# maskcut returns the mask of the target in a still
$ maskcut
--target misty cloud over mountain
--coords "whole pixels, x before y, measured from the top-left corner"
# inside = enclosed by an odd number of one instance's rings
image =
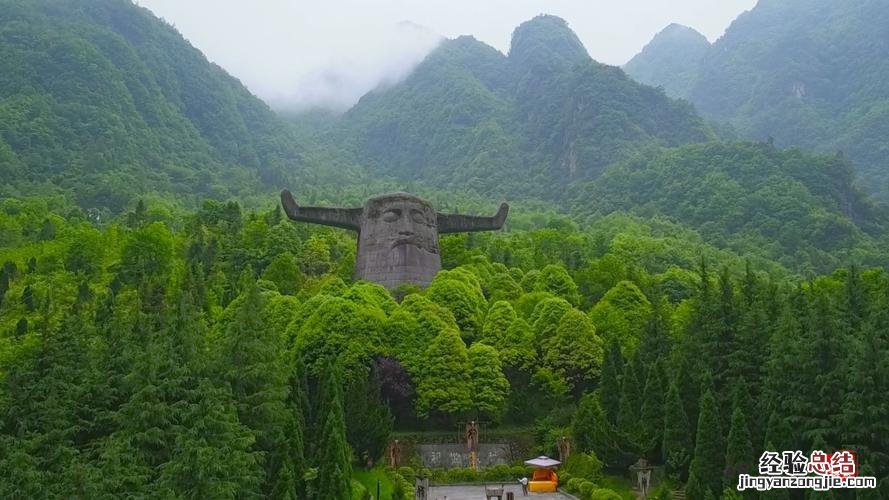
[[[267,89],[260,87],[255,90],[274,108],[286,112],[297,112],[317,108],[343,112],[353,105],[368,91],[398,83],[410,73],[444,38],[424,27],[408,21],[404,21],[392,26],[390,30],[377,32],[361,40],[354,40],[348,50],[330,56],[325,63],[307,73],[295,76],[294,80],[286,85],[287,91],[280,91],[280,82]]]

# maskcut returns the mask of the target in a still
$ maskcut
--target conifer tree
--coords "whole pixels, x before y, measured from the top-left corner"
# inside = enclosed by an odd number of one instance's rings
[[[648,378],[644,387],[640,418],[641,442],[643,452],[649,459],[654,460],[660,457],[665,425],[664,414],[665,392],[663,370],[660,362],[656,362],[650,367]]]
[[[305,364],[300,356],[292,356],[291,367],[289,379],[289,390],[287,400],[287,408],[292,416],[292,427],[289,436],[289,451],[291,458],[285,465],[284,475],[292,474],[297,488],[296,494],[297,498],[305,498],[305,485],[302,480],[307,466],[306,459],[309,450],[307,440],[307,433],[313,421],[311,412],[312,406],[309,398],[308,383]],[[279,484],[276,496],[280,493],[280,489],[288,483],[286,476]]]
[[[620,406],[621,396],[620,378],[624,369],[624,363],[619,341],[613,338],[609,343],[603,363],[598,391],[602,406],[606,416],[612,425],[616,425]]]
[[[347,388],[344,405],[347,433],[347,441],[356,454],[356,458],[360,458],[363,463],[373,463],[382,455],[388,442],[393,425],[393,418],[388,405],[381,401],[381,391],[379,382],[370,369],[368,375],[353,383]]]
[[[60,327],[42,336],[34,352],[13,363],[4,366],[0,389],[0,440],[5,449],[0,459],[0,470],[10,471],[10,475],[0,482],[0,496],[9,498],[22,497],[33,486],[18,481],[29,481],[39,476],[45,488],[39,496],[95,496],[97,492],[94,487],[98,477],[86,461],[86,448],[92,444],[88,439],[88,431],[96,411],[90,396],[92,378],[87,358],[90,320],[73,310]],[[12,472],[20,466],[24,469]]]
[[[139,323],[146,335],[144,352],[134,358],[136,362],[125,380],[130,396],[115,414],[115,430],[103,443],[101,451],[102,488],[109,495],[218,495],[249,496],[259,494],[262,475],[258,455],[250,450],[255,438],[239,421],[229,391],[216,388],[207,377],[208,370],[201,358],[205,329],[188,290],[180,294],[177,308],[161,312],[156,316],[146,314]]]
[[[768,439],[769,433],[774,431],[778,420],[798,429],[802,428],[804,398],[806,382],[804,376],[801,372],[802,364],[809,361],[802,359],[804,355],[804,342],[803,329],[796,312],[788,305],[784,305],[778,324],[770,340],[769,355],[761,400],[758,411],[770,415],[766,425],[763,439]],[[784,438],[778,442],[773,439],[773,444],[785,445]]]
[[[730,385],[727,389],[731,395],[740,390],[744,389],[746,396],[743,403],[744,414],[750,418],[749,423],[756,428],[762,427],[765,423],[755,419],[759,412],[756,404],[760,399],[763,387],[769,353],[769,334],[771,330],[764,302],[754,298],[754,303],[747,304],[739,320],[738,339],[733,352],[728,355],[728,378]],[[762,436],[758,436],[755,442],[761,441]],[[736,387],[743,380],[743,387]]]
[[[666,397],[664,409],[663,452],[663,459],[669,473],[682,479],[686,478],[687,472],[692,456],[693,449],[691,437],[692,433],[677,386],[671,383]]]
[[[276,489],[296,489],[297,485],[278,486],[279,472],[292,457],[287,452],[289,440],[286,432],[293,432],[295,416],[287,410],[286,401],[289,388],[282,363],[280,334],[270,329],[264,313],[265,302],[256,283],[251,280],[241,297],[228,306],[235,310],[221,341],[220,373],[231,388],[240,422],[250,428],[255,438],[254,450],[262,453],[265,458],[266,479],[263,489],[267,494]],[[288,464],[292,470],[296,464]]]
[[[843,442],[852,445],[858,452],[859,461],[868,461],[880,478],[889,474],[889,402],[886,397],[889,392],[889,301],[884,290],[873,304],[872,311],[862,327],[861,338],[854,339],[850,350],[849,389],[845,394],[842,413]]]
[[[722,427],[720,423],[720,414],[717,401],[712,392],[708,388],[701,400],[694,456],[690,466],[688,486],[686,491],[689,498],[704,498],[708,492],[712,495],[722,491],[722,484],[723,468],[725,457],[725,447],[723,441]]]
[[[841,425],[840,416],[846,380],[845,368],[842,362],[847,356],[847,346],[851,344],[840,325],[830,299],[824,291],[816,290],[807,325],[802,353],[797,365],[797,369],[803,381],[800,385],[802,398],[800,410],[801,424],[806,439],[809,443],[817,436],[821,436],[828,442],[838,442]]]
[[[669,317],[668,319],[669,306],[664,300],[655,302],[655,303],[646,325],[639,347],[639,352],[640,362],[642,366],[651,366],[655,363],[668,357],[671,348],[671,344],[669,336]]]
[[[642,393],[644,386],[639,381],[637,377],[637,370],[636,361],[639,357],[633,357],[630,362],[625,365],[623,374],[621,378],[621,393],[620,406],[618,416],[618,430],[635,443],[638,443],[640,437],[640,417],[642,402]]]
[[[318,473],[316,478],[311,497],[315,500],[351,500],[351,455],[346,438],[345,422],[341,400],[341,392],[336,388],[340,386],[335,370],[330,369],[325,393],[321,395],[326,398],[325,404],[321,406],[326,412],[320,440],[316,449]]]
[[[584,396],[581,400],[571,427],[573,439],[577,450],[584,452],[592,452],[608,466],[618,468],[629,466],[636,457],[634,448],[608,421],[602,408],[597,393],[591,393]]]
[[[5,268],[0,270],[0,307],[2,307],[6,293],[9,289],[10,278]]]
[[[739,474],[756,474],[756,465],[752,442],[746,417],[744,413],[741,397],[736,397],[732,414],[727,442],[724,478],[727,485],[736,480]]]

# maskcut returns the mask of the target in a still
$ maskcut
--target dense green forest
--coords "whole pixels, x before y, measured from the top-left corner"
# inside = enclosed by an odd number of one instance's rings
[[[889,10],[883,0],[854,0],[839,2],[827,0],[760,0],[754,8],[738,17],[722,37],[701,55],[699,42],[658,35],[625,69],[642,83],[663,86],[671,95],[688,99],[705,117],[731,124],[741,135],[758,140],[772,139],[780,146],[799,146],[827,152],[840,151],[855,162],[859,168],[861,186],[885,200],[889,189],[887,174],[889,93],[884,83],[887,73]]]
[[[289,222],[278,209],[245,213],[237,204],[208,202],[197,213],[175,216],[140,205],[114,222],[98,225],[80,211],[60,204],[5,201],[0,216],[3,228],[21,234],[16,247],[0,249],[0,333],[0,434],[1,496],[177,495],[203,497],[304,494],[308,498],[350,498],[350,464],[380,458],[392,429],[438,429],[467,417],[535,428],[540,451],[552,453],[556,436],[571,432],[576,446],[618,473],[641,455],[665,467],[676,480],[687,481],[690,499],[731,486],[734,471],[751,470],[760,449],[830,449],[854,447],[864,467],[880,478],[889,474],[886,452],[889,278],[881,270],[843,269],[807,281],[789,280],[779,268],[765,271],[734,255],[678,237],[673,243],[639,221],[623,220],[581,231],[564,217],[552,217],[536,229],[442,238],[445,270],[424,290],[402,289],[392,294],[378,285],[350,281],[355,239],[348,232]]]
[[[470,418],[527,438],[534,453],[557,455],[556,440],[569,436],[575,453],[560,471],[565,486],[583,500],[635,498],[621,478],[640,456],[657,466],[660,499],[679,488],[691,499],[758,497],[731,491],[739,473],[754,472],[762,450],[855,450],[863,474],[879,478],[880,490],[830,498],[889,498],[889,219],[858,179],[878,178],[886,157],[879,117],[880,73],[884,12],[876,1],[819,2],[797,19],[802,2],[763,0],[711,48],[688,28],[669,28],[626,70],[659,81],[666,90],[634,82],[620,69],[595,62],[563,19],[543,14],[516,28],[507,55],[469,36],[444,41],[404,80],[371,92],[344,115],[279,116],[151,12],[126,0],[0,1],[0,498],[233,497],[368,500],[375,480],[384,482],[382,499],[413,499],[413,478],[422,474],[440,481],[512,481],[528,471],[517,464],[481,470],[427,470],[413,457],[397,471],[378,466],[392,437],[449,431]],[[512,207],[503,231],[442,236],[439,244],[443,269],[426,289],[406,285],[394,290],[353,279],[357,238],[348,231],[291,222],[277,204],[275,193],[286,186],[304,204],[359,206],[370,196],[406,189],[447,212],[490,213],[505,198]],[[810,75],[807,65],[785,65],[785,44],[821,54],[819,76],[833,71],[836,53],[852,54],[834,81]],[[805,80],[802,115],[784,99],[786,67]],[[720,95],[695,98],[723,77],[732,81]],[[798,38],[824,24],[831,36]],[[773,492],[760,498],[822,498]],[[738,142],[732,129],[762,142]],[[802,134],[797,121],[821,132]]]

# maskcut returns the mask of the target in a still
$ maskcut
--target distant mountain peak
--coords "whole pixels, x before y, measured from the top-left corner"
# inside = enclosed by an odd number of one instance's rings
[[[670,23],[655,36],[655,39],[660,36],[683,34],[694,36],[698,38],[702,38],[706,40],[705,36],[693,28],[679,23]]]
[[[674,97],[687,98],[697,78],[697,72],[701,61],[709,49],[711,45],[706,37],[694,29],[677,23],[672,23],[656,34],[646,46],[624,66],[624,70],[637,81],[650,85],[663,87],[668,94]]]
[[[568,69],[579,63],[590,61],[591,59],[581,41],[565,20],[553,15],[541,14],[532,19],[521,24],[513,32],[509,54],[509,58],[517,64],[531,69],[538,68],[546,70]]]

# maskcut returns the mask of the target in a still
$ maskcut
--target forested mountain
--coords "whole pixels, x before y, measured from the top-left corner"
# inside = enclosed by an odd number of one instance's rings
[[[540,16],[516,28],[508,57],[468,36],[443,42],[403,83],[367,94],[355,107],[331,125],[321,140],[331,145],[346,145],[368,172],[418,184],[512,198],[539,197],[583,216],[630,212],[648,217],[664,215],[699,231],[710,243],[779,261],[793,269],[825,272],[851,258],[874,264],[885,262],[879,249],[887,217],[854,187],[851,165],[835,155],[818,156],[796,151],[783,152],[770,145],[716,142],[701,146],[691,145],[714,137],[687,104],[664,97],[663,91],[630,82],[620,69],[593,62],[564,21],[552,16]],[[686,50],[688,58],[702,58],[705,38],[678,25],[664,32],[650,50],[665,55],[659,44],[678,49],[682,44],[698,44],[697,54]]]
[[[642,146],[673,145],[705,141],[714,136],[688,105],[668,99],[661,91],[632,82],[621,70],[594,62],[564,21],[553,16],[539,16],[515,29],[508,57],[469,36],[443,42],[403,83],[369,93],[348,113],[328,139],[329,143],[348,143],[357,158],[372,171],[447,187],[471,188],[479,192],[558,199],[560,187],[575,181],[596,178],[604,167]]]
[[[732,124],[742,135],[759,140],[771,137],[780,146],[796,145],[828,152],[841,151],[858,165],[861,186],[883,198],[889,193],[889,128],[889,87],[885,84],[889,71],[889,9],[883,0],[854,0],[839,2],[827,0],[761,0],[752,10],[739,16],[722,37],[713,44],[701,61],[695,83],[687,95],[704,117]],[[665,53],[657,59],[643,53],[639,56],[648,60],[648,73],[666,75],[674,65],[676,54]],[[671,76],[662,76],[660,82],[666,89],[686,86],[689,71],[683,70]]]
[[[620,69],[595,63],[563,19],[541,15],[516,28],[508,56],[468,36],[446,41],[401,83],[369,93],[347,114],[331,121],[306,120],[298,126],[283,121],[235,80],[187,43],[172,27],[127,1],[31,2],[3,0],[0,49],[5,70],[0,73],[0,161],[5,195],[67,193],[82,207],[110,216],[134,205],[136,196],[150,197],[152,192],[194,207],[200,198],[267,196],[287,185],[309,204],[335,198],[355,204],[383,190],[412,189],[458,210],[486,198],[540,199],[583,216],[632,211],[647,217],[663,215],[698,231],[713,244],[777,260],[793,269],[826,271],[854,255],[869,263],[879,262],[881,252],[873,252],[884,217],[850,186],[845,163],[832,157],[804,157],[812,165],[830,165],[824,176],[815,168],[808,184],[793,154],[768,153],[745,145],[681,149],[684,145],[712,140],[715,136],[687,104],[667,98],[662,91],[632,82]],[[806,194],[820,186],[838,186],[832,196],[807,195],[795,198],[796,210],[781,212],[787,224],[810,230],[779,232],[754,207],[784,205],[776,178],[789,179]],[[714,205],[710,210],[675,209],[684,192],[714,193],[697,203]],[[732,191],[737,202],[724,203],[740,165],[760,182]],[[635,182],[651,174],[639,165],[660,165],[645,187]],[[735,232],[742,227],[754,237],[751,241]],[[642,175],[624,175],[627,168],[641,169]],[[667,157],[678,166],[663,169]],[[752,207],[732,212],[730,206]]]
[[[757,255],[775,260],[800,271],[821,272],[837,267],[846,261],[885,265],[883,246],[887,224],[886,217],[854,184],[853,166],[841,157],[811,154],[795,149],[783,151],[765,143],[718,142],[648,151],[609,168],[596,180],[579,189],[573,206],[579,214],[600,216],[614,212],[627,212],[646,217],[666,215],[699,232],[712,244],[747,255]]]
[[[710,48],[710,43],[706,37],[692,28],[674,23],[669,25],[660,32],[635,56],[623,66],[623,70],[634,79],[648,85],[663,87],[667,94],[673,97],[687,99],[697,80],[700,63]]]
[[[265,187],[278,188],[285,180],[299,177],[304,183],[318,181],[322,173],[305,143],[298,140],[271,110],[225,71],[210,62],[167,24],[126,0],[106,0],[43,2],[1,0],[0,5],[0,169],[4,194],[51,192],[53,186],[74,194],[81,206],[122,210],[134,196],[154,190],[184,196],[245,196]]]

